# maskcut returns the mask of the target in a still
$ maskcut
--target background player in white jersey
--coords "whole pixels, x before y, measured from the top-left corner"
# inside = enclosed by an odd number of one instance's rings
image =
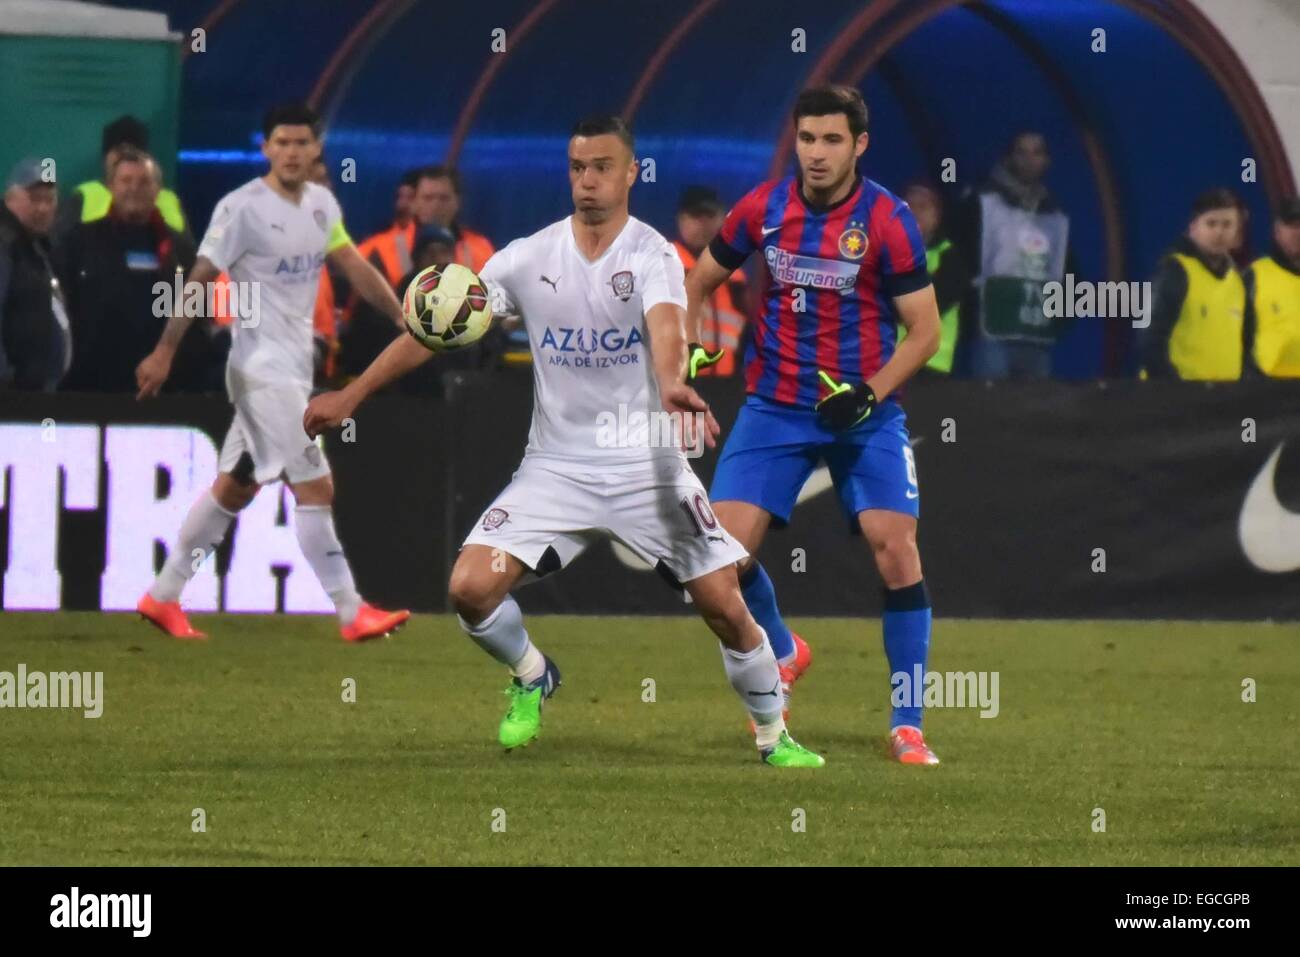
[[[522,314],[534,357],[535,406],[525,458],[511,481],[468,535],[451,575],[449,594],[465,632],[513,675],[510,707],[500,725],[499,739],[507,749],[528,744],[539,733],[541,705],[560,684],[559,670],[530,641],[511,591],[527,574],[543,575],[565,566],[598,537],[609,534],[681,584],[721,641],[726,674],[754,721],[762,760],[775,766],[822,766],[822,758],[797,744],[784,728],[778,666],[765,634],[750,615],[740,594],[735,563],[747,553],[718,523],[680,445],[681,440],[713,442],[719,428],[702,400],[686,382],[685,296],[683,268],[674,248],[652,228],[628,215],[628,194],[639,173],[631,133],[620,118],[607,116],[580,121],[569,141],[569,171],[575,214],[497,252],[481,270],[497,311]],[[409,337],[400,337],[344,390],[315,397],[303,423],[309,435],[338,424],[371,392],[430,358],[430,353]],[[651,426],[669,413],[683,425],[676,435],[656,435]],[[634,424],[622,433],[616,423]]]
[[[178,602],[184,586],[223,539],[235,514],[251,502],[262,484],[284,477],[295,495],[295,529],[301,549],[337,609],[343,638],[354,642],[387,634],[409,618],[409,611],[385,612],[362,601],[336,533],[332,515],[333,486],[324,453],[301,428],[312,385],[313,354],[312,315],[323,263],[328,258],[366,300],[402,325],[401,307],[386,279],[359,255],[344,229],[340,207],[330,191],[308,181],[313,162],[320,152],[319,119],[309,107],[296,104],[273,108],[265,117],[263,152],[270,164],[269,172],[225,196],[217,206],[187,282],[207,288],[224,271],[242,291],[225,380],[235,415],[222,447],[217,479],[192,507],[159,575],[138,604],[139,613],[170,635],[183,638],[205,637],[192,628]],[[154,351],[137,367],[138,399],[156,395],[168,377],[174,353],[192,318],[181,314],[170,318]]]

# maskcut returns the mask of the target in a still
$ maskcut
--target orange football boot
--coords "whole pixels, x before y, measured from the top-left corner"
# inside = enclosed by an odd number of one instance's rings
[[[926,744],[920,729],[910,726],[899,726],[891,731],[890,740],[893,757],[901,763],[923,765],[939,765],[939,760]]]
[[[360,642],[388,635],[395,631],[410,618],[410,610],[402,610],[391,612],[382,610],[363,602],[360,606],[356,616],[350,624],[341,626],[340,633],[343,639],[350,642]]]
[[[160,602],[146,592],[138,602],[137,611],[146,620],[171,637],[182,639],[205,639],[207,635],[194,629],[190,624],[179,602]]]

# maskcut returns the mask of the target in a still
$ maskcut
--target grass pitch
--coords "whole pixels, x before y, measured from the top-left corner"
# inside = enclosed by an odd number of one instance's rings
[[[494,741],[507,678],[444,616],[420,616],[394,638],[357,647],[340,642],[332,618],[195,616],[212,640],[187,644],[166,639],[131,615],[0,614],[0,671],[103,671],[104,715],[92,720],[73,710],[0,710],[0,865],[306,864],[980,864],[1300,864],[1300,628],[1292,624],[936,621],[931,669],[1000,672],[1000,714],[984,720],[973,710],[932,710],[926,734],[944,763],[938,768],[901,767],[887,760],[888,685],[877,621],[793,620],[813,646],[815,663],[796,689],[792,731],[829,761],[822,771],[783,772],[760,766],[713,641],[694,618],[532,617],[529,632],[563,669],[564,686],[546,709],[542,738],[527,749],[504,755]],[[1242,702],[1244,678],[1257,682],[1257,702]],[[654,678],[655,702],[642,701],[645,678]],[[1105,833],[1094,832],[1094,808],[1105,810]],[[342,700],[348,678],[355,680],[355,704]],[[204,810],[206,832],[192,828],[197,807]]]

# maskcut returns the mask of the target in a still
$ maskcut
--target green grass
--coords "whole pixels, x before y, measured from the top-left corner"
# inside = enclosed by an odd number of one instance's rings
[[[901,767],[886,760],[887,680],[877,623],[832,619],[797,621],[817,657],[795,696],[794,733],[829,760],[822,771],[779,772],[758,763],[714,643],[692,619],[537,617],[528,621],[533,638],[562,666],[565,684],[547,710],[542,738],[526,750],[504,755],[494,743],[506,676],[463,636],[450,616],[419,617],[393,640],[346,646],[326,618],[197,616],[212,641],[186,644],[165,639],[130,615],[0,615],[0,671],[104,671],[104,714],[97,721],[60,710],[0,710],[0,864],[1300,864],[1300,627],[1277,624],[939,621],[931,668],[1000,672],[1000,715],[982,720],[974,710],[933,710],[926,734],[944,762],[939,768]],[[1258,702],[1240,701],[1245,676],[1258,682]],[[657,702],[642,703],[642,679],[655,678]],[[343,679],[356,679],[356,704],[342,702]],[[195,807],[206,810],[206,834],[190,829]],[[1106,811],[1106,833],[1091,830],[1093,808]],[[806,833],[791,831],[794,808],[806,811]],[[490,828],[496,808],[506,811],[504,834]]]

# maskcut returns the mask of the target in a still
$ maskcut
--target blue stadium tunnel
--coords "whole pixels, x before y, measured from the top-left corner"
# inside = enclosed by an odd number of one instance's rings
[[[411,0],[257,3],[223,0],[197,18],[193,3],[148,3],[170,14],[174,30],[206,29],[206,52],[185,58],[179,187],[200,228],[219,195],[258,172],[259,111],[272,100],[307,97],[327,116],[329,161],[356,160],[356,181],[337,190],[355,236],[385,224],[396,178],[411,166],[447,159],[460,165],[467,186],[463,219],[502,244],[568,212],[564,143],[575,117],[594,110],[620,110],[634,122],[641,156],[654,162],[632,195],[635,214],[671,234],[677,194],[687,183],[713,184],[728,201],[791,163],[788,114],[798,88],[818,80],[859,84],[872,108],[872,144],[863,163],[866,174],[897,190],[914,177],[938,178],[946,159],[955,173],[951,193],[979,183],[1015,131],[1029,127],[1045,133],[1054,161],[1046,181],[1069,214],[1078,272],[1086,279],[1145,279],[1184,225],[1191,198],[1206,187],[1229,185],[1251,211],[1251,247],[1263,247],[1271,203],[1296,188],[1280,137],[1254,83],[1227,42],[1188,0],[880,0],[809,5],[794,11],[778,0],[682,0],[620,9],[617,27],[597,0],[497,0],[454,8]],[[1081,322],[1057,344],[1056,369],[1063,378],[1132,373],[1130,330],[1120,324]],[[289,46],[268,50],[262,38],[283,34],[286,22],[310,23]],[[1257,182],[1242,182],[1245,158],[1256,161]]]

